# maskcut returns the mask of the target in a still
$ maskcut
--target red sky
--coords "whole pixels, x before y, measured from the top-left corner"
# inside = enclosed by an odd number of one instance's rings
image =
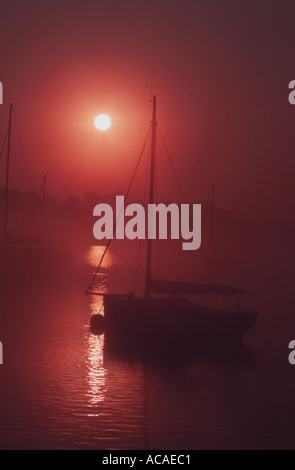
[[[8,119],[9,103],[13,102],[15,109],[15,124],[13,130],[11,177],[11,187],[38,191],[44,171],[48,174],[48,191],[52,196],[62,199],[89,191],[110,192],[126,189],[148,129],[151,113],[147,83],[153,83],[158,99],[158,122],[181,180],[190,199],[197,203],[208,194],[212,180],[216,183],[217,204],[250,221],[294,220],[295,134],[295,108],[288,103],[288,82],[295,78],[294,59],[295,32],[293,22],[295,7],[293,0],[281,2],[264,0],[244,2],[212,0],[152,0],[148,2],[129,0],[89,1],[18,1],[2,2],[0,9],[0,78],[4,87],[4,103],[0,108],[0,140],[4,137]],[[101,134],[93,125],[94,116],[102,112],[109,114],[114,122],[110,131]],[[4,183],[4,161],[0,165],[0,184]]]

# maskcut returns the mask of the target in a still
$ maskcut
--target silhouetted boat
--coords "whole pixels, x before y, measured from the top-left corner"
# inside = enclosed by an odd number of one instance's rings
[[[172,282],[153,279],[151,275],[152,245],[153,240],[147,239],[147,262],[146,267],[145,290],[143,297],[137,299],[132,293],[128,295],[94,292],[91,285],[86,294],[98,295],[103,297],[104,315],[96,314],[92,316],[90,321],[91,331],[98,334],[104,332],[108,335],[110,341],[123,340],[141,345],[150,344],[153,348],[157,345],[165,345],[170,342],[180,344],[208,345],[208,341],[226,344],[230,341],[240,341],[242,334],[253,326],[257,317],[257,313],[249,311],[215,309],[202,306],[180,296],[205,293],[210,294],[222,294],[228,296],[243,293],[243,290],[229,286],[188,282]],[[149,203],[153,205],[154,199],[156,127],[156,96],[153,96],[152,138]],[[96,274],[97,274],[111,242],[110,239],[102,255]]]

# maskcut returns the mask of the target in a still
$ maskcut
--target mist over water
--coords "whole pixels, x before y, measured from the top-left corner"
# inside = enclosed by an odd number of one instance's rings
[[[213,255],[196,253],[186,257],[176,245],[167,245],[167,250],[174,247],[173,256],[166,256],[164,248],[159,247],[159,260],[167,259],[159,274],[164,277],[230,283],[246,289],[248,293],[241,300],[241,307],[257,311],[259,315],[257,323],[245,336],[243,350],[225,357],[221,351],[184,356],[176,344],[174,354],[150,355],[113,350],[110,338],[92,335],[89,330],[89,317],[101,309],[100,298],[87,298],[84,292],[92,278],[102,247],[80,247],[71,252],[63,248],[19,248],[1,255],[1,300],[0,339],[3,343],[4,363],[0,369],[0,448],[5,449],[41,449],[45,448],[94,449],[164,449],[257,448],[294,448],[295,415],[293,404],[295,385],[292,366],[288,364],[288,344],[295,336],[292,296],[293,282],[289,259],[292,248],[292,235],[253,229],[253,239],[233,254]],[[107,256],[96,284],[105,291],[119,291],[136,286],[139,294],[141,287],[140,264],[145,255],[143,248],[140,257],[128,245],[116,244]],[[136,276],[130,267],[139,263],[139,272]]]
[[[261,0],[257,2],[210,1],[98,2],[87,0],[80,2],[1,1],[0,30],[1,39],[0,126],[0,341],[3,346],[3,363],[0,367],[0,449],[295,449],[294,367],[288,363],[289,344],[295,337],[294,292],[295,279],[294,158],[294,106],[290,105],[288,85],[294,78],[294,1]],[[244,335],[244,344],[234,349],[208,343],[206,350],[184,351],[176,339],[172,349],[136,348],[132,343],[120,349],[108,335],[94,336],[89,329],[91,315],[104,312],[101,298],[84,295],[93,278],[103,247],[93,245],[94,207],[102,202],[114,207],[115,197],[124,194],[130,203],[148,204],[148,199],[168,204],[202,204],[202,238],[200,250],[184,252],[179,241],[163,240],[153,245],[152,273],[153,279],[219,284],[247,290],[241,297],[195,296],[196,302],[217,308],[258,312],[257,324]],[[124,240],[113,243],[92,286],[104,292],[143,294],[147,256],[145,244]],[[94,118],[104,112],[111,118],[111,128],[103,134],[94,126]],[[152,136],[147,134],[152,116]]]

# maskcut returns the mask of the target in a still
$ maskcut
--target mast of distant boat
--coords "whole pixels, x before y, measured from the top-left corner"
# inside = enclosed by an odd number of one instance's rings
[[[152,126],[151,156],[150,171],[150,181],[149,200],[149,204],[154,204],[155,170],[156,146],[156,131],[157,127],[156,114],[156,97],[154,94],[153,99]],[[144,299],[149,299],[151,290],[151,272],[152,250],[152,239],[148,238],[147,243],[147,254],[146,277],[146,283],[144,295]]]
[[[11,132],[12,112],[13,106],[11,103],[10,107],[9,122],[8,132],[7,151],[7,158],[6,179],[6,183],[5,200],[5,204],[4,225],[4,246],[6,246],[7,240],[7,231],[8,211],[8,204],[9,184],[9,176],[10,156],[10,148],[11,136]]]

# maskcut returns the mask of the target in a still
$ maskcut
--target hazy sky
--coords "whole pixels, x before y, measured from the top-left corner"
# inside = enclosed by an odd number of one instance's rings
[[[151,116],[150,92],[144,85],[153,84],[158,100],[158,122],[171,156],[189,199],[197,203],[208,194],[212,181],[216,183],[217,204],[249,220],[293,219],[295,198],[295,108],[288,103],[288,82],[295,78],[294,61],[295,32],[294,25],[295,1],[250,0],[242,2],[230,0],[151,0],[147,2],[131,0],[84,1],[30,0],[0,2],[0,78],[4,87],[4,105],[0,106],[0,144],[6,131],[10,102],[14,103],[15,113],[12,142],[11,183],[14,188],[38,190],[44,172],[48,173],[48,192],[59,199],[89,191],[110,192],[126,189],[147,132]],[[111,115],[113,127],[103,134],[93,127],[93,118],[101,112]],[[0,164],[0,181],[3,186],[4,167],[3,160]]]

